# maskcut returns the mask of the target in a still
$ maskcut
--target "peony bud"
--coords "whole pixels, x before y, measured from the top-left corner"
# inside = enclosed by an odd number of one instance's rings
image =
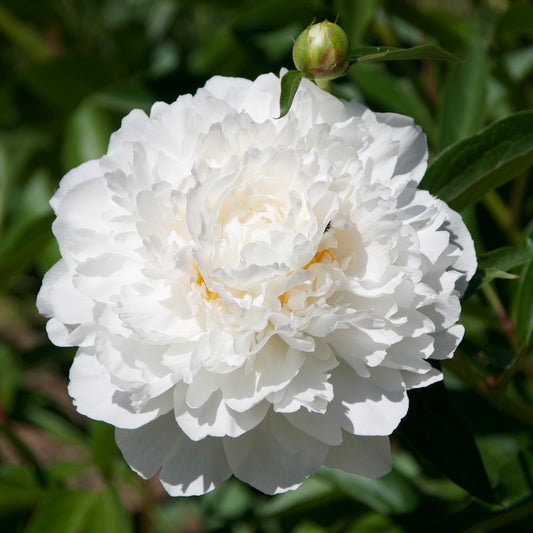
[[[326,81],[340,77],[346,73],[350,64],[350,45],[348,37],[341,27],[326,20],[320,23],[311,25],[299,35],[293,46],[293,60],[296,68],[314,79]]]

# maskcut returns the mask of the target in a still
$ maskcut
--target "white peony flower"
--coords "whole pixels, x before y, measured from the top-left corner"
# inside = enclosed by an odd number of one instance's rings
[[[450,358],[462,336],[459,299],[476,267],[472,240],[458,214],[417,186],[426,169],[426,138],[410,118],[392,114],[376,114],[355,102],[342,102],[303,79],[290,114],[279,120],[279,78],[269,73],[254,80],[214,77],[194,95],[181,96],[174,104],[155,103],[149,117],[135,109],[112,136],[107,155],[70,171],[63,179],[51,203],[58,217],[52,226],[63,257],[46,275],[37,301],[40,312],[50,318],[47,328],[51,341],[60,346],[79,346],[70,374],[69,391],[80,414],[116,425],[116,440],[129,466],[146,479],[160,470],[161,483],[171,495],[198,495],[211,490],[232,474],[260,490],[272,494],[295,488],[323,465],[375,478],[388,472],[391,464],[389,438],[408,409],[407,389],[429,385],[443,377],[426,360]]]

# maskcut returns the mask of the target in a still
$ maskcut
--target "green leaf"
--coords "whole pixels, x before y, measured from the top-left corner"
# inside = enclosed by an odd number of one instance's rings
[[[338,469],[328,468],[322,468],[317,475],[320,479],[327,480],[336,488],[343,492],[354,500],[363,503],[378,512],[385,514],[397,514],[408,513],[416,509],[420,498],[418,491],[407,477],[394,470],[382,478],[376,479],[370,479],[365,477],[347,473]]]
[[[63,489],[51,489],[41,499],[28,525],[23,533],[127,533],[131,531],[130,523],[121,503],[112,487],[107,487],[103,492],[76,491]]]
[[[338,493],[332,488],[332,484],[327,480],[317,475],[306,480],[297,491],[291,491],[277,495],[269,499],[257,509],[257,515],[262,518],[274,517],[278,517],[285,514],[303,514],[308,512],[319,505],[327,504],[330,501],[338,499]]]
[[[27,178],[27,164],[44,148],[49,141],[44,133],[36,131],[30,128],[20,128],[14,132],[0,135],[0,228],[6,224],[6,218],[13,215],[19,220],[19,205],[14,199],[17,193],[17,186]]]
[[[133,531],[129,518],[113,486],[108,486],[104,491],[97,493],[91,512],[91,516],[84,528],[83,533],[129,533]]]
[[[6,514],[12,513],[19,509],[29,509],[33,507],[43,493],[42,487],[37,484],[35,477],[28,468],[11,465],[3,465],[0,469],[0,516]]]
[[[421,183],[421,187],[438,196],[456,210],[461,210],[476,203],[491,189],[497,187],[518,176],[528,169],[533,163],[533,111],[523,111],[501,119],[476,134],[449,147],[437,157],[428,169]]]
[[[440,92],[441,96],[438,118],[439,126],[439,146],[440,150],[478,131],[484,125],[484,116],[489,70],[488,42],[477,38],[471,38],[466,46],[460,50],[461,55],[465,57],[465,63],[452,65],[446,75],[446,81],[443,88]]]
[[[518,503],[531,495],[531,491],[530,472],[533,472],[533,449],[531,439],[524,438],[514,435],[494,436],[489,444],[492,444],[492,453],[491,460],[500,461],[504,462],[500,469],[499,476],[498,492],[505,499],[505,503]],[[487,450],[484,454],[488,455]]]
[[[15,396],[18,390],[21,377],[21,369],[16,355],[6,344],[0,343],[0,368],[2,369],[0,373],[0,407],[5,414],[10,414],[15,403]]]
[[[66,125],[63,145],[61,155],[63,170],[67,171],[89,160],[100,158],[106,153],[110,136],[115,128],[108,112],[98,107],[85,102],[80,106],[76,110],[70,117]]]
[[[451,401],[443,383],[441,382],[424,389],[413,389],[408,392],[410,404],[408,413],[401,423],[397,431],[399,435],[419,456],[427,461],[444,475],[478,498],[489,503],[497,503],[478,449],[470,429],[462,414]]]
[[[0,248],[0,291],[4,290],[11,282],[15,276],[26,268],[50,240],[52,236],[50,229],[54,217],[51,213],[31,221],[13,236],[5,241]]]
[[[478,268],[468,287],[463,296],[463,300],[467,299],[481,286],[494,279],[516,279],[521,276],[506,271],[533,260],[533,244],[529,242],[526,245],[503,247],[481,255],[478,258]]]
[[[215,491],[205,494],[201,501],[203,514],[217,521],[226,521],[235,520],[242,516],[255,506],[255,504],[252,493],[248,486],[234,478],[217,487]]]
[[[140,82],[134,78],[126,78],[118,81],[108,86],[94,94],[90,96],[90,103],[103,110],[103,109],[123,115],[129,113],[133,108],[141,109],[148,114],[155,100],[154,95]]]
[[[277,118],[281,118],[286,115],[289,111],[301,81],[304,76],[304,73],[295,70],[291,70],[284,75],[281,81],[280,106],[280,116]]]
[[[61,55],[57,59],[44,63],[35,65],[26,71],[23,79],[27,84],[28,88],[48,104],[65,113],[69,113],[73,110],[87,97],[94,92],[100,90],[114,80],[116,73],[108,69],[105,63],[96,59],[82,56],[69,56]]]
[[[514,311],[516,328],[516,334],[520,345],[528,345],[530,341],[533,330],[533,262],[531,262],[523,268],[520,278],[520,282],[516,294],[516,298],[514,307]]]
[[[82,533],[84,524],[89,518],[91,509],[97,497],[96,493],[77,491],[70,491],[62,489],[53,489],[48,491],[40,501],[28,525],[24,530],[24,533]]]
[[[299,522],[295,529],[291,533],[328,533],[327,529],[310,521],[304,520]]]
[[[497,35],[503,35],[507,34],[516,35],[521,35],[533,37],[533,5],[526,3],[516,3],[515,5],[511,5],[499,21],[496,31]]]
[[[342,13],[342,26],[349,37],[351,44],[357,44],[364,41],[364,36],[367,28],[374,17],[376,9],[378,4],[377,0],[340,0],[337,4],[336,8],[339,13]]]
[[[110,479],[112,474],[112,467],[114,459],[118,456],[118,451],[114,437],[114,427],[103,422],[91,421],[90,431],[91,439],[91,444],[94,460],[100,471],[105,479]]]
[[[373,513],[368,513],[357,519],[357,521],[346,531],[343,533],[405,533],[406,530],[398,524],[395,524],[394,520],[379,513],[371,512]]]
[[[404,22],[418,29],[425,35],[431,36],[448,49],[454,49],[472,34],[472,29],[466,17],[461,18],[450,11],[443,8],[439,9],[437,3],[414,3],[409,0],[395,0],[386,2],[386,10],[389,15],[395,15]],[[437,6],[432,10],[431,5]]]
[[[506,271],[510,269],[524,264],[533,260],[533,243],[529,242],[522,246],[513,246],[503,247],[483,254],[478,257],[478,268],[486,270],[489,269],[493,269],[501,271]]]
[[[401,48],[387,47],[365,47],[352,49],[350,59],[352,63],[387,61],[406,60],[419,60],[423,59],[451,61],[458,62],[463,62],[459,58],[435,45],[421,45],[414,47],[405,49]]]
[[[487,280],[498,279],[518,279],[520,276],[516,274],[509,273],[501,270],[489,268],[485,270],[485,277]]]
[[[87,440],[85,434],[76,425],[72,424],[69,420],[55,412],[34,404],[29,404],[24,410],[25,419],[35,427],[41,429],[56,439],[71,446],[83,447],[87,445]]]

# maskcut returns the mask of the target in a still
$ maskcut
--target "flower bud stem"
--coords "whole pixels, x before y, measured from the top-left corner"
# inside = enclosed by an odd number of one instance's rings
[[[332,94],[333,92],[331,80],[316,79],[315,81],[319,88]]]

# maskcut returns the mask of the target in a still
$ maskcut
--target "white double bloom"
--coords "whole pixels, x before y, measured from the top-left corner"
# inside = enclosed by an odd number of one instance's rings
[[[80,346],[71,370],[69,391],[80,413],[115,425],[118,445],[131,467],[146,478],[160,470],[161,481],[171,495],[202,494],[232,475],[269,494],[295,488],[323,464],[375,478],[390,470],[389,438],[408,409],[407,389],[429,385],[442,377],[426,360],[450,358],[462,336],[459,299],[476,267],[473,243],[459,215],[428,193],[416,188],[426,169],[427,149],[424,135],[409,118],[393,114],[376,114],[355,102],[341,102],[304,79],[289,115],[278,120],[280,80],[270,73],[253,81],[215,76],[194,96],[181,96],[174,104],[155,103],[149,117],[135,109],[112,136],[107,156],[80,166],[65,176],[51,202],[57,216],[53,226],[63,257],[46,275],[38,300],[39,311],[50,318],[47,331],[55,345]]]

